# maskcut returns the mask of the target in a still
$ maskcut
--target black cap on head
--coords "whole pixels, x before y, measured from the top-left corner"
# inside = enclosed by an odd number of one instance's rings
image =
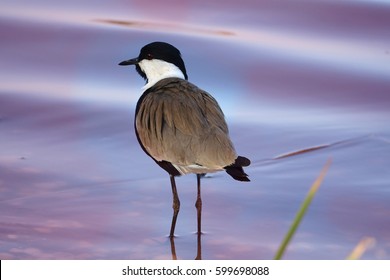
[[[180,51],[175,47],[170,44],[163,42],[153,42],[142,47],[142,48],[138,57],[133,59],[127,60],[118,64],[121,65],[136,65],[136,69],[139,74],[146,80],[146,76],[139,66],[138,63],[144,59],[150,60],[155,59],[159,59],[171,63],[175,65],[182,71],[184,75],[186,80],[188,79],[184,62],[181,57]]]

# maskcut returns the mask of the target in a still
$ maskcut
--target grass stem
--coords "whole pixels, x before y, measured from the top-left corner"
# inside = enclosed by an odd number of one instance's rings
[[[360,241],[353,250],[350,254],[346,259],[349,260],[355,260],[360,259],[364,252],[375,244],[375,239],[371,237],[364,237],[364,238],[360,240]]]
[[[307,195],[295,217],[293,222],[289,229],[280,246],[274,258],[276,260],[280,260],[285,252],[286,249],[296,231],[304,216],[314,196],[318,190],[331,164],[332,160],[328,158],[328,160],[317,178],[312,185]]]

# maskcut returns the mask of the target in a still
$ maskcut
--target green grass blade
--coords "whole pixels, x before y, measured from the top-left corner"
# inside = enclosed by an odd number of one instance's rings
[[[282,242],[274,258],[276,260],[280,260],[282,257],[287,247],[304,216],[314,196],[318,190],[331,164],[331,158],[326,163],[321,172],[315,181],[312,185],[307,195],[295,217],[294,220]]]

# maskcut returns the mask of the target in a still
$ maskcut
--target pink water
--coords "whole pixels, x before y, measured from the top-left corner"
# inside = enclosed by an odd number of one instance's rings
[[[179,48],[185,60],[190,81],[213,94],[224,110],[237,151],[253,161],[247,170],[252,182],[241,184],[223,173],[213,174],[203,180],[203,230],[201,249],[202,259],[272,259],[305,195],[327,160],[332,157],[333,163],[304,220],[285,255],[286,259],[344,259],[364,236],[372,237],[377,242],[363,255],[362,259],[390,259],[390,3],[386,1],[202,1],[169,1],[148,3],[144,1],[48,1],[20,1],[2,0],[0,12],[0,259],[172,259],[172,248],[168,237],[172,211],[171,191],[167,174],[143,153],[136,140],[133,127],[134,110],[143,82],[134,69],[117,66],[118,62],[138,55],[140,47],[152,41],[167,41]],[[196,177],[188,175],[177,180],[181,204],[174,247],[178,259],[194,259],[198,252],[195,203],[196,195]],[[321,145],[325,148],[278,159],[278,156]]]

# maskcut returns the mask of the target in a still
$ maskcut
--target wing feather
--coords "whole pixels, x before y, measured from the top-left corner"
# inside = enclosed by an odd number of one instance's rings
[[[222,111],[217,102],[211,95],[185,80],[174,78],[169,78],[158,82],[142,100],[136,118],[136,126],[140,141],[149,154],[158,161],[164,160],[179,166],[185,166],[196,165],[218,170],[234,162],[237,156],[228,134],[228,128]]]

